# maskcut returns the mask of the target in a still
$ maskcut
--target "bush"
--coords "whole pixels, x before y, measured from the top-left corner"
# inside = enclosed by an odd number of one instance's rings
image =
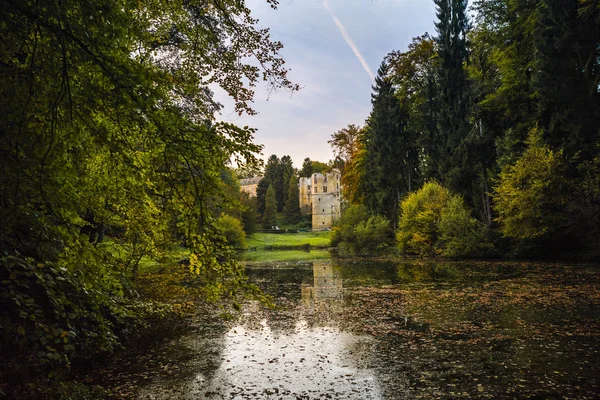
[[[236,218],[232,216],[222,213],[215,223],[215,227],[224,235],[229,245],[235,248],[240,249],[247,249],[246,236],[242,222]]]
[[[501,231],[505,236],[520,239],[532,239],[549,236],[560,229],[564,229],[567,219],[565,208],[568,199],[565,194],[570,192],[568,182],[563,173],[564,163],[562,152],[555,152],[542,142],[540,129],[535,128],[530,132],[527,142],[528,147],[520,158],[513,164],[509,165],[502,170],[494,190],[495,209],[499,215],[496,219],[501,225]]]
[[[392,232],[389,220],[381,216],[370,216],[367,221],[360,222],[354,229],[355,249],[358,252],[369,254],[373,254],[384,251],[393,243],[391,242]]]
[[[126,328],[135,318],[127,308],[121,287],[110,275],[97,273],[96,278],[84,275],[81,270],[70,271],[58,263],[42,263],[16,253],[0,256],[0,279],[2,286],[0,293],[0,357],[3,364],[15,357],[26,358],[31,366],[48,365],[68,366],[74,357],[82,359],[103,352],[109,352],[120,345],[119,336],[123,336]]]
[[[401,213],[397,235],[400,250],[404,253],[418,254],[422,256],[439,254],[450,257],[482,256],[492,249],[492,245],[486,239],[486,227],[471,216],[469,211],[465,207],[462,197],[455,195],[435,181],[427,183],[419,190],[410,194],[401,204]]]
[[[440,241],[442,243],[441,254],[448,257],[478,257],[490,254],[493,250],[493,246],[487,238],[487,227],[472,217],[470,213],[465,207],[461,196],[452,196],[445,207],[442,211],[439,223]]]
[[[373,254],[384,251],[392,245],[393,241],[393,233],[388,220],[380,216],[370,216],[365,205],[353,205],[348,208],[334,228],[331,239],[331,246],[340,246],[347,249],[352,253],[369,254]]]

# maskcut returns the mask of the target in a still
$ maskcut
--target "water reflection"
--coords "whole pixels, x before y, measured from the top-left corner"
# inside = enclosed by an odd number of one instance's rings
[[[597,269],[549,265],[497,263],[464,263],[338,261],[278,267],[256,266],[247,270],[250,279],[275,298],[280,308],[267,309],[255,303],[247,303],[239,319],[217,334],[196,336],[186,347],[195,357],[204,359],[203,364],[188,364],[196,376],[182,375],[183,383],[148,387],[140,394],[155,399],[188,398],[290,399],[301,398],[373,399],[386,398],[559,398],[595,398],[600,391],[598,376],[600,332],[600,274]]]
[[[306,301],[324,299],[339,300],[343,300],[343,282],[340,268],[335,266],[329,262],[313,262],[313,276],[314,282],[312,286],[307,284],[301,285],[302,299]]]
[[[285,268],[254,268],[249,270],[249,276],[264,290],[274,296],[286,310],[261,308],[255,303],[248,303],[239,322],[231,327],[223,336],[224,343],[219,366],[214,372],[202,371],[186,386],[185,393],[201,397],[253,399],[271,398],[275,399],[300,398],[383,399],[379,382],[371,365],[375,364],[376,342],[370,335],[358,335],[339,328],[339,320],[343,317],[344,301],[344,291],[341,268],[328,262],[314,262],[308,270],[305,263],[298,271]]]

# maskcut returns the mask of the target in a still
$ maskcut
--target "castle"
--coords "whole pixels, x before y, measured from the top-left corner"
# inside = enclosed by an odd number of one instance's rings
[[[331,229],[333,224],[341,215],[341,199],[342,195],[341,178],[341,174],[339,170],[334,168],[330,172],[324,173],[313,173],[311,177],[299,177],[299,203],[301,211],[303,215],[312,215],[312,229],[317,230]],[[258,184],[263,177],[254,177],[240,180],[241,190],[248,193],[251,197],[255,197]]]
[[[341,217],[341,198],[342,194],[341,179],[341,174],[339,170],[334,168],[333,170],[327,173],[313,173],[310,178],[305,177],[301,177],[299,181],[300,205],[301,210],[304,215],[312,214],[312,229],[317,230],[330,229],[335,221]]]

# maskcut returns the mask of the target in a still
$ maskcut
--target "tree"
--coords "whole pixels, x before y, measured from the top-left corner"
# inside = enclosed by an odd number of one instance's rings
[[[331,138],[328,142],[332,148],[336,157],[340,157],[345,162],[347,162],[357,150],[359,137],[361,128],[351,123],[348,127],[342,129],[332,134]]]
[[[301,216],[298,182],[296,178],[292,177],[289,181],[288,192],[286,203],[283,210],[287,223],[295,223]]]
[[[280,209],[277,211],[282,211],[285,206],[288,202],[289,185],[291,180],[295,180],[295,176],[296,172],[293,166],[292,158],[288,155],[284,155],[281,159],[281,165],[282,185],[282,192]]]
[[[405,173],[407,148],[406,144],[406,114],[401,108],[395,96],[393,84],[388,76],[389,67],[385,61],[380,66],[373,88],[372,101],[373,108],[367,124],[368,128],[365,132],[364,138],[366,151],[363,195],[370,214],[386,216],[395,227],[398,214],[398,205],[402,194],[408,192],[408,177]]]
[[[302,167],[299,173],[300,178],[301,177],[311,177],[313,172],[312,163],[312,162],[309,158],[305,158],[303,162]]]
[[[241,215],[241,219],[245,233],[249,235],[255,232],[257,228],[258,219],[257,202],[257,197],[251,196],[246,192],[240,192],[240,203],[242,207]]]
[[[311,161],[312,174],[313,173],[326,173],[330,171],[331,171],[331,167],[326,163],[318,161]]]
[[[437,6],[436,41],[439,59],[438,74],[438,85],[440,91],[439,102],[440,111],[438,132],[441,137],[436,141],[441,147],[438,152],[438,177],[450,188],[465,195],[470,195],[474,172],[470,167],[468,147],[464,141],[470,129],[468,122],[469,98],[468,85],[465,65],[468,59],[467,38],[469,23],[466,12],[467,8],[467,0],[434,0]]]
[[[257,186],[257,197],[256,201],[257,205],[257,212],[259,219],[263,218],[265,214],[265,206],[266,194],[268,189],[271,184],[268,179],[262,178],[259,182]]]
[[[277,202],[276,197],[275,190],[271,184],[266,192],[265,203],[265,212],[263,218],[263,227],[266,229],[271,229],[277,225],[277,215],[276,217],[277,209]]]
[[[423,178],[433,178],[439,175],[437,170],[439,153],[441,146],[439,142],[438,125],[439,115],[437,79],[438,60],[435,41],[427,34],[414,38],[406,52],[395,51],[388,55],[387,59],[390,64],[390,78],[396,87],[396,95],[402,108],[407,114],[406,139],[407,152],[406,157],[406,176],[411,175],[408,179],[409,192],[419,186]]]
[[[221,170],[232,158],[246,165],[256,164],[261,147],[252,143],[254,130],[216,122],[213,114],[220,108],[209,87],[218,85],[234,99],[237,112],[251,113],[252,89],[263,75],[271,88],[298,89],[287,78],[278,42],[271,41],[268,30],[258,28],[245,2],[228,0],[172,2],[80,1],[8,1],[3,2],[0,25],[3,44],[0,56],[0,105],[3,115],[0,124],[0,245],[5,251],[0,259],[0,276],[19,276],[21,285],[6,297],[3,283],[0,312],[3,327],[0,353],[13,356],[69,365],[69,358],[113,350],[130,312],[125,289],[137,280],[139,262],[145,255],[160,255],[182,236],[192,253],[189,279],[215,296],[230,293],[231,288],[243,284],[241,267],[234,261],[216,222],[216,198],[224,199]],[[106,225],[124,251],[116,253],[102,243],[91,243],[84,230],[98,224]],[[27,296],[28,303],[18,302],[19,296]],[[35,281],[41,270],[45,279]]]
[[[492,244],[487,240],[485,226],[471,216],[461,196],[452,194],[448,189],[434,181],[430,181],[417,191],[411,193],[401,202],[401,213],[396,237],[401,251],[421,255],[431,255],[438,254],[450,257],[482,256],[488,254],[493,248]]]
[[[389,221],[383,217],[379,216],[370,216],[368,210],[365,205],[351,205],[343,214],[341,218],[334,227],[331,238],[331,246],[338,246],[354,254],[381,254],[390,248],[393,243],[393,234]]]
[[[555,152],[542,142],[540,129],[533,129],[527,142],[528,146],[522,157],[518,159],[515,163],[504,168],[499,177],[499,182],[494,188],[494,201],[498,215],[496,219],[501,225],[501,231],[506,236],[522,239],[534,239],[540,237],[546,237],[561,230],[566,222],[565,207],[568,191],[564,186],[568,184],[563,177],[564,160],[561,152]]]

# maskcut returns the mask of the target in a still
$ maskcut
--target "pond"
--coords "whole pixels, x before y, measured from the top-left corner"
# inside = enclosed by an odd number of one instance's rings
[[[129,381],[139,399],[428,399],[482,398],[591,399],[600,397],[600,268],[593,266],[523,263],[457,262],[316,261],[300,263],[254,265],[246,267],[250,279],[275,298],[278,308],[267,309],[254,302],[245,304],[241,313],[230,322],[204,321],[189,333],[176,338],[137,361],[138,370]]]

